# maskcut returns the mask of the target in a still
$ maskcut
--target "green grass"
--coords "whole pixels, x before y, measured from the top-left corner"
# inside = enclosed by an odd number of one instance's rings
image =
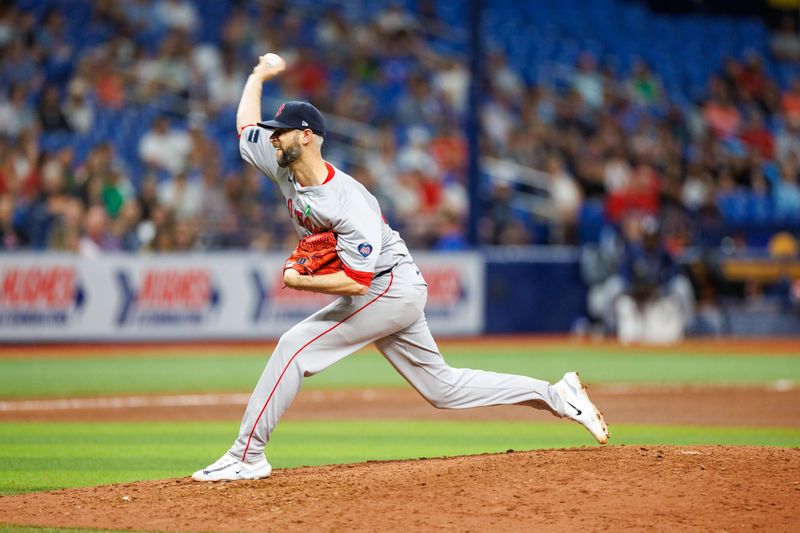
[[[0,494],[5,495],[62,488],[185,476],[216,459],[230,444],[238,429],[237,422],[170,423],[0,423]],[[579,425],[563,422],[544,423],[477,421],[285,421],[278,427],[268,448],[270,462],[277,468],[356,462],[371,460],[429,457],[591,445],[595,442]],[[700,445],[706,444],[757,445],[800,447],[800,429],[766,428],[721,428],[616,424],[613,428],[612,444],[640,445],[647,444]]]
[[[266,356],[221,351],[214,355],[182,356],[173,355],[66,358],[0,358],[0,398],[61,397],[147,393],[166,393],[250,391],[257,380],[267,360]],[[566,370],[579,369],[585,380],[594,383],[661,383],[754,384],[786,379],[800,383],[800,356],[777,356],[773,357],[709,355],[701,353],[640,351],[629,349],[620,351],[604,348],[565,345],[538,349],[499,347],[491,353],[485,346],[448,349],[444,355],[451,366],[475,368],[528,375],[552,381],[557,380]],[[347,358],[306,381],[305,388],[333,388],[404,387],[408,385],[376,351],[366,351]]]

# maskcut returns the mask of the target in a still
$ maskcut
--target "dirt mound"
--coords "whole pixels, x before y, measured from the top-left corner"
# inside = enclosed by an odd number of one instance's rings
[[[395,531],[440,530],[476,531],[495,530],[620,530],[626,528],[716,530],[793,530],[800,508],[800,449],[736,447],[611,446],[402,461],[378,462],[278,470],[267,480],[209,484],[193,482],[186,478],[53,491],[0,498],[0,523],[45,526],[175,531]]]

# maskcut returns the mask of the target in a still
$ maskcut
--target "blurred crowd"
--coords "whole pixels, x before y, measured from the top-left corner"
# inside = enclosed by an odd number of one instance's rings
[[[728,58],[719,72],[709,72],[708,89],[702,101],[680,108],[670,102],[658,77],[646,63],[640,60],[627,76],[620,77],[611,69],[602,67],[592,54],[582,54],[574,72],[565,78],[561,92],[548,87],[527,87],[506,67],[498,78],[507,81],[492,85],[484,112],[487,136],[484,150],[492,155],[545,171],[549,175],[554,224],[545,238],[551,242],[577,243],[583,239],[578,229],[591,204],[602,211],[602,221],[617,225],[627,212],[660,217],[665,237],[673,253],[680,253],[687,246],[698,243],[703,231],[727,225],[789,224],[797,227],[800,222],[800,187],[797,182],[800,162],[800,79],[783,89],[766,74],[761,57],[753,53],[741,58]],[[537,237],[510,213],[489,229],[496,240],[532,243]],[[511,191],[504,183],[495,187],[493,211],[503,210]]]
[[[422,2],[415,13],[390,3],[373,19],[356,24],[337,9],[313,12],[282,1],[196,4],[188,0],[102,0],[26,10],[7,0],[0,3],[0,245],[6,249],[55,249],[95,256],[106,251],[158,251],[215,249],[288,249],[296,240],[274,186],[238,158],[234,117],[242,86],[258,55],[274,50],[286,58],[290,71],[265,90],[265,101],[308,98],[331,119],[323,154],[374,191],[391,223],[414,248],[456,249],[465,247],[468,210],[466,121],[469,79],[466,60],[457,47],[443,46],[434,2]],[[499,48],[490,47],[480,88],[481,154],[539,171],[541,182],[530,198],[544,197],[546,212],[526,208],[530,184],[486,176],[482,187],[477,236],[482,244],[583,243],[605,223],[615,224],[631,213],[656,216],[669,251],[676,254],[697,241],[700,230],[737,222],[800,222],[800,79],[784,89],[769,77],[758,54],[728,59],[717,72],[710,71],[705,99],[679,107],[667,95],[655,70],[641,60],[628,72],[617,72],[606,59],[587,52],[555,83],[529,84]],[[60,132],[67,142],[44,143]]]

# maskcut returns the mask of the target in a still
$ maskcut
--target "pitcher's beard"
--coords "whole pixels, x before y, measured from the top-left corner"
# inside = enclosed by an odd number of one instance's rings
[[[300,157],[301,153],[301,149],[298,144],[294,144],[282,150],[281,155],[277,162],[280,167],[285,168],[295,161]]]

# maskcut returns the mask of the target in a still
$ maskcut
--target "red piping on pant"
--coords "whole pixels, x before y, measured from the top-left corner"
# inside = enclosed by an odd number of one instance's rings
[[[385,290],[373,299],[336,324],[332,326],[309,341],[298,350],[294,354],[287,363],[283,369],[275,385],[269,395],[254,424],[247,441],[241,460],[245,461],[247,452],[254,432],[258,423],[277,388],[282,378],[295,358],[308,346],[343,323],[351,318],[386,294],[392,285],[393,279],[393,273],[390,273],[390,278],[389,283]]]

